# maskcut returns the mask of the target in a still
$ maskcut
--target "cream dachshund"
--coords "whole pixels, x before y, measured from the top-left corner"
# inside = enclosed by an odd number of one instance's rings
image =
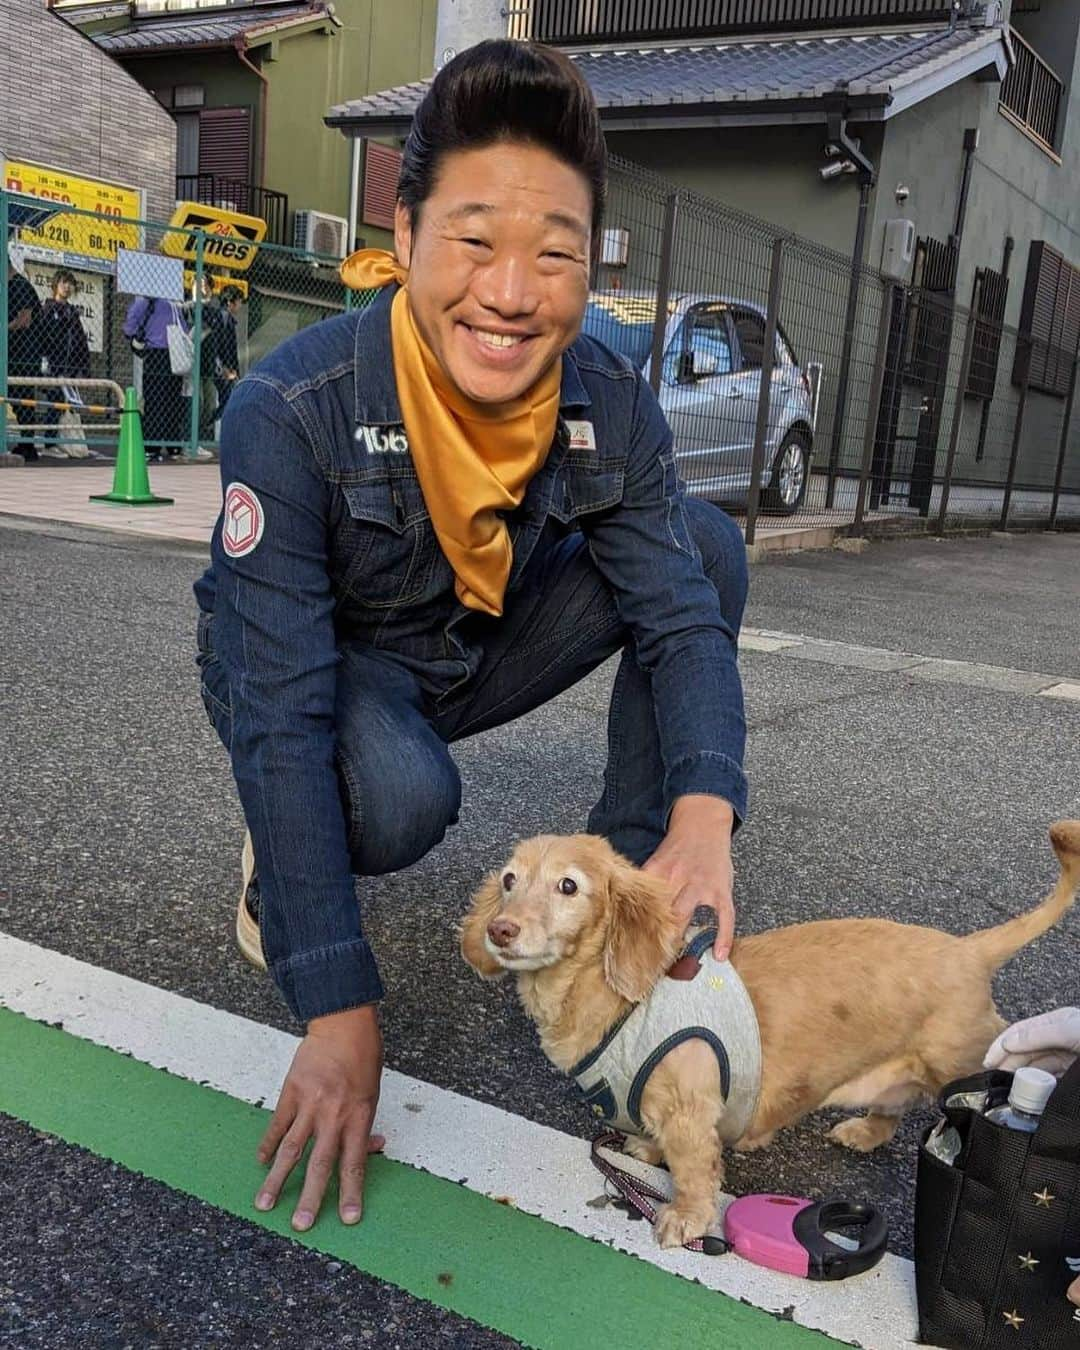
[[[979,1071],[986,1048],[1005,1026],[992,1001],[991,980],[998,967],[1058,921],[1071,905],[1080,881],[1080,821],[1063,821],[1049,832],[1062,871],[1054,890],[1037,908],[1006,923],[962,937],[882,919],[836,919],[795,925],[735,940],[728,964],[712,961],[707,938],[687,949],[684,929],[673,912],[671,886],[635,868],[598,836],[539,836],[520,843],[504,867],[488,875],[473,898],[460,932],[463,957],[484,978],[516,973],[519,998],[539,1029],[542,1048],[553,1064],[583,1080],[604,1070],[588,1094],[597,1114],[633,1130],[627,1150],[646,1163],[668,1163],[674,1195],[658,1216],[656,1235],[662,1246],[675,1247],[704,1234],[715,1221],[724,1141],[744,1151],[768,1145],[776,1132],[821,1107],[865,1108],[868,1114],[834,1125],[829,1137],[848,1148],[866,1152],[892,1139],[904,1110],[955,1078]],[[729,996],[732,1026],[741,1016],[739,998],[752,1009],[733,1056],[722,1024],[706,1031],[695,1011],[692,1030],[668,1036],[661,1018],[651,1033],[656,1044],[634,1076],[631,1092],[609,1094],[609,1075],[618,1076],[614,1046],[634,1019],[649,1019],[659,994],[690,975],[705,999]],[[728,1081],[741,1070],[751,1083]]]

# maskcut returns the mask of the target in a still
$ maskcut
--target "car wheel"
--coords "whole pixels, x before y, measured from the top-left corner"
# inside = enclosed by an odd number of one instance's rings
[[[784,439],[777,452],[771,480],[762,500],[763,509],[777,514],[790,515],[799,509],[806,495],[809,473],[810,449],[803,435],[797,432],[790,432]]]

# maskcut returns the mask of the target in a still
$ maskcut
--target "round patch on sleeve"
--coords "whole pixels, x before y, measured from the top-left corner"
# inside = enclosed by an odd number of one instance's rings
[[[233,482],[227,488],[224,500],[222,531],[222,542],[226,554],[231,557],[243,557],[252,552],[261,540],[265,524],[265,515],[260,502],[253,490],[238,482]]]

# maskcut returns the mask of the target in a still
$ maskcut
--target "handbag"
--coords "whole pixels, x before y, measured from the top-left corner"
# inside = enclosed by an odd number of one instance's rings
[[[57,440],[59,446],[72,458],[87,458],[91,456],[91,451],[85,440],[85,434],[81,418],[75,410],[69,410],[61,413],[59,418]]]
[[[178,319],[174,307],[173,320],[166,328],[166,336],[171,370],[174,375],[187,375],[191,373],[194,360],[194,344],[191,334]]]
[[[1080,1345],[1080,1310],[1066,1298],[1066,1290],[1080,1269],[1080,1058],[1052,1092],[1035,1133],[1024,1133],[986,1119],[985,1110],[1006,1102],[1012,1075],[998,1070],[959,1080],[946,1086],[939,1101],[945,1120],[959,1135],[960,1149],[951,1165],[927,1150],[927,1141],[941,1126],[926,1131],[919,1150],[915,1210],[915,1269],[920,1341],[949,1350],[1074,1350]]]

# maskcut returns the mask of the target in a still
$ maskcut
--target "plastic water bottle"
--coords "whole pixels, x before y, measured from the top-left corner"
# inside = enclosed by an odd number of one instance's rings
[[[1024,1067],[1015,1072],[1007,1103],[992,1109],[986,1113],[986,1119],[1014,1130],[1032,1133],[1038,1128],[1041,1115],[1058,1082],[1052,1073],[1033,1067]]]

